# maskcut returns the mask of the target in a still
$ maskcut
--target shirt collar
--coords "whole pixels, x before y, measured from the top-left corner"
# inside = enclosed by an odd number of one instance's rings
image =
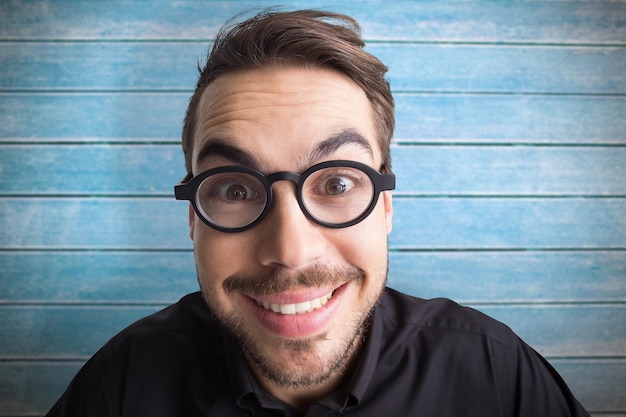
[[[363,351],[349,383],[319,402],[323,405],[336,411],[342,411],[347,407],[349,408],[358,406],[362,399],[371,381],[378,363],[382,343],[383,327],[379,304],[374,310],[371,318],[366,341]]]
[[[255,394],[255,382],[238,343],[228,330],[221,328],[224,344],[226,364],[231,380],[233,392],[238,400],[238,405],[242,407],[245,399]]]

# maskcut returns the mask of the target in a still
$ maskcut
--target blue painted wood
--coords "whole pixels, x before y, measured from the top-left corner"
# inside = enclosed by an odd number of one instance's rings
[[[535,47],[515,45],[461,45],[373,43],[366,48],[390,67],[388,77],[394,91],[471,92],[503,92],[589,94],[613,94],[626,92],[626,52],[624,48],[596,46],[555,46]],[[148,43],[78,42],[51,43],[47,42],[7,42],[0,50],[0,88],[9,91],[74,90],[83,91],[122,90],[179,90],[192,91],[197,78],[196,61],[203,61],[208,49],[206,42],[152,42]]]
[[[0,309],[0,333],[2,340],[10,340],[13,342],[0,345],[0,357],[4,359],[31,359],[84,360],[95,353],[106,341],[135,321],[164,307],[163,305],[144,306],[62,306],[30,305],[20,306],[2,305]]]
[[[626,196],[626,147],[548,147],[526,146],[522,147],[485,145],[477,146],[462,146],[392,146],[392,167],[397,177],[396,195],[428,195],[539,196],[577,195],[584,196]]]
[[[626,326],[623,319],[626,315],[626,304],[622,303],[614,304],[563,304],[555,305],[551,304],[523,305],[478,305],[472,306],[488,315],[506,324],[531,346],[547,357],[614,357],[622,355],[626,346]]]
[[[394,227],[389,241],[392,248],[420,249],[509,249],[513,248],[540,249],[584,248],[589,249],[626,248],[626,199],[532,198],[509,199],[505,198],[486,198],[398,199],[394,200]]]
[[[198,290],[194,260],[192,251],[178,252],[58,252],[16,252],[0,253],[0,266],[3,272],[0,276],[0,304],[74,303],[79,304],[93,303],[98,304],[168,304],[176,301],[186,294]]]
[[[185,176],[184,157],[180,144],[168,145],[80,145],[0,145],[0,164],[3,168],[0,172],[0,195],[78,195],[82,194],[129,195],[142,195],[149,196],[164,195],[173,197],[173,187]]]
[[[523,2],[490,3],[476,2],[347,1],[313,0],[309,1],[284,1],[288,8],[325,8],[353,15],[363,25],[363,34],[367,39],[404,41],[408,40],[456,42],[489,42],[585,44],[622,44],[625,38],[626,6],[623,2],[533,2],[531,6]],[[276,5],[274,0],[255,1],[157,2],[116,2],[30,1],[0,3],[0,39],[90,39],[94,40],[115,39],[181,39],[206,40],[212,38],[224,21],[241,11]]]
[[[576,303],[616,303],[626,301],[626,251],[458,252],[398,252],[392,251],[389,260],[389,286],[422,298],[448,297],[465,304],[486,303]],[[0,252],[0,304],[74,303],[79,304],[165,304],[174,302],[186,293],[198,290],[195,267],[192,251],[176,252],[65,252],[61,251],[41,252],[18,252]]]
[[[500,195],[553,196],[557,195],[599,196],[626,195],[626,147],[575,147],[445,146],[392,146],[393,167],[397,177],[396,195],[407,196],[442,195]],[[184,175],[184,160],[180,144],[166,145],[35,145],[0,145],[0,195],[173,195],[173,187]]]
[[[139,199],[123,198],[0,198],[0,218],[13,219],[0,230],[0,247],[11,249],[36,248],[59,249],[114,249],[118,250],[155,249],[183,249],[188,250],[192,248],[188,230],[188,204],[169,198],[143,198]]]
[[[622,96],[553,96],[397,94],[397,117],[396,141],[516,143],[521,142],[594,144],[625,144],[623,133],[626,129],[626,99]],[[0,119],[4,121],[0,128],[0,141],[91,141],[95,140],[120,141],[179,141],[181,125],[189,97],[189,93],[86,93],[82,94],[58,93],[0,93]]]
[[[546,353],[594,416],[626,416],[624,389],[626,347],[623,320],[626,295],[625,155],[626,133],[625,71],[626,2],[404,2],[314,0],[287,2],[288,6],[328,7],[353,14],[362,22],[369,48],[391,66],[390,77],[398,104],[394,165],[399,178],[390,261],[390,285],[413,294],[426,297],[447,296],[475,306],[505,321]],[[224,20],[242,9],[274,2],[220,1],[94,2],[88,1],[0,1],[0,142],[14,144],[0,147],[0,330],[0,341],[18,336],[21,341],[0,356],[0,415],[41,415],[64,388],[71,375],[91,351],[128,322],[196,288],[184,203],[171,200],[171,185],[182,176],[182,156],[177,145],[182,118],[194,79],[194,65]],[[57,354],[74,356],[79,361],[51,361]],[[99,328],[102,311],[111,312]]]
[[[394,227],[389,240],[391,249],[578,249],[626,248],[626,199],[616,198],[589,199],[577,198],[424,198],[418,199],[396,198],[394,202]],[[187,204],[170,198],[0,198],[0,218],[13,219],[0,230],[0,246],[9,249],[191,249],[191,242],[188,235]]]
[[[570,388],[585,407],[594,415],[600,417],[600,413],[611,413],[610,416],[624,416],[622,410],[626,409],[626,395],[623,390],[626,385],[626,359],[599,359],[551,359],[551,363],[568,383]]]
[[[61,43],[39,42],[28,43],[18,42],[7,42],[0,50],[0,89],[7,91],[75,90],[84,91],[123,90],[149,90],[153,91],[170,90],[183,90],[193,92],[199,74],[195,63],[205,60],[209,45],[205,42],[165,42],[153,43],[127,42],[121,43],[99,42],[77,42]]]
[[[74,361],[70,362],[62,361],[0,361],[0,416],[42,416],[48,411],[63,392],[84,361]]]
[[[601,303],[626,301],[626,252],[622,251],[504,252],[427,252],[391,252],[389,262],[389,285],[401,291],[423,298],[447,297],[465,304],[480,303],[523,303],[536,302],[547,303],[584,302]]]
[[[626,65],[626,49],[613,47],[531,46],[511,45],[439,45],[378,43],[369,45],[367,49],[389,66],[388,75],[392,89],[396,91],[465,92],[477,92],[490,93],[509,92],[564,94],[613,94],[626,92],[626,76],[623,70]]]
[[[0,120],[5,121],[0,127],[0,140],[57,141],[75,140],[84,141],[96,140],[123,141],[179,141],[182,123],[190,94],[186,93],[96,93],[84,94],[62,93],[20,94],[0,93]]]
[[[398,142],[427,141],[432,142],[538,143],[625,144],[623,133],[626,129],[626,100],[623,96],[613,97],[539,96],[477,95],[396,94],[396,116],[398,124],[394,138]]]

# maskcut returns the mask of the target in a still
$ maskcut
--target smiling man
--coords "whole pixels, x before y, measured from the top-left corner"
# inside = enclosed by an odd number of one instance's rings
[[[223,75],[207,86],[200,98],[191,146],[193,181],[178,188],[193,202],[190,212],[191,237],[194,242],[198,276],[203,295],[212,312],[235,335],[254,374],[275,396],[302,409],[320,392],[330,392],[350,369],[361,347],[368,318],[384,287],[387,267],[386,237],[391,229],[391,193],[375,187],[379,182],[393,188],[393,176],[378,173],[383,163],[371,106],[365,92],[346,76],[331,70],[298,63],[282,63],[266,68],[246,69]]]
[[[392,228],[392,190],[395,186],[389,147],[394,128],[393,101],[385,76],[386,66],[364,50],[356,22],[346,16],[312,11],[266,13],[222,30],[204,67],[188,109],[182,138],[188,176],[175,189],[176,199],[189,201],[190,236],[193,241],[200,292],[186,296],[174,305],[134,324],[115,337],[86,364],[48,415],[53,416],[382,416],[588,416],[556,372],[541,357],[503,325],[475,311],[446,300],[422,300],[387,289],[387,237]]]

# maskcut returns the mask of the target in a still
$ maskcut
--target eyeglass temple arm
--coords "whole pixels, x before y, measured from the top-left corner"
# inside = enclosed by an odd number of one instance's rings
[[[379,178],[380,183],[379,183],[381,192],[382,191],[387,190],[391,190],[395,189],[396,185],[396,178],[394,174],[381,174]]]

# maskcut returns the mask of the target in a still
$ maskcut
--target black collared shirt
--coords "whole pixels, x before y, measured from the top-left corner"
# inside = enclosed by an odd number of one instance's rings
[[[394,416],[447,417],[475,416],[482,417],[588,416],[556,372],[545,360],[502,324],[478,312],[444,299],[421,300],[387,289],[374,313],[367,342],[355,370],[342,388],[310,407],[306,417],[329,416],[390,417]],[[130,326],[115,337],[89,360],[48,415],[72,417],[111,416],[145,417],[230,416],[300,416],[292,408],[273,397],[258,384],[252,375],[236,343],[211,315],[198,292],[185,297],[175,304]]]

